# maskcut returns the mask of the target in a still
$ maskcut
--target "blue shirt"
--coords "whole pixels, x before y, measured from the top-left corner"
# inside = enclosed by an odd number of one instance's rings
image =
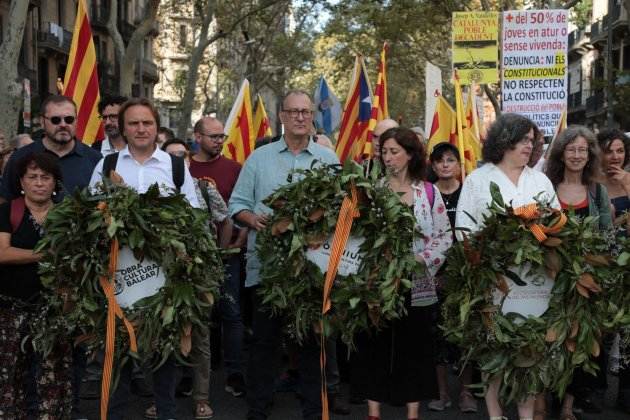
[[[325,164],[339,164],[338,157],[333,151],[310,140],[306,148],[295,156],[289,149],[283,137],[280,140],[256,149],[245,162],[229,201],[229,213],[231,217],[244,210],[248,210],[258,214],[271,214],[272,210],[261,202],[282,186],[299,180],[300,176],[291,173],[298,169],[310,169],[313,161],[319,161]],[[245,286],[250,287],[260,283],[260,263],[255,249],[256,231],[251,228],[248,235],[247,252],[247,275]]]
[[[60,195],[58,194],[55,201],[59,201],[63,199],[64,195],[71,194],[77,189],[81,189],[88,186],[93,170],[96,165],[102,157],[101,153],[84,144],[79,141],[75,140],[75,146],[69,153],[61,157],[45,147],[42,141],[37,141],[21,148],[15,151],[12,155],[5,168],[2,179],[2,183],[0,187],[0,196],[7,201],[19,196],[20,192],[16,164],[19,159],[29,154],[34,153],[47,152],[58,158],[58,162],[60,167],[63,179],[62,181],[63,187]]]

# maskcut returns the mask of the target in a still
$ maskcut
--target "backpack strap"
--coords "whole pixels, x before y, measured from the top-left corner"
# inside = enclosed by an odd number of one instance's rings
[[[426,194],[430,204],[431,209],[433,208],[435,197],[434,187],[432,183],[425,181],[423,181]]]
[[[206,204],[209,211],[211,211],[210,200],[209,194],[208,191],[209,185],[208,181],[201,179],[198,182],[199,187],[201,192],[201,194]]]
[[[173,180],[177,193],[179,193],[184,182],[185,176],[185,162],[183,158],[174,155],[170,155],[172,164],[172,172]]]
[[[12,232],[16,232],[19,227],[24,216],[25,208],[25,198],[21,196],[12,200],[11,199],[10,216],[10,221],[12,229]]]
[[[102,171],[102,177],[105,178],[109,178],[111,173],[116,167],[119,154],[118,152],[107,155],[104,159]]]

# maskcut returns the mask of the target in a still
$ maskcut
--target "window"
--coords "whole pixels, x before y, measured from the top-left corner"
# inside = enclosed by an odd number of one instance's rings
[[[186,25],[180,25],[179,30],[179,44],[181,48],[185,48],[187,45],[187,29]]]

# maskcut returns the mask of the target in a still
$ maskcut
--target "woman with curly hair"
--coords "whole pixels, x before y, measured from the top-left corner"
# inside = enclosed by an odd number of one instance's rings
[[[532,153],[534,140],[540,135],[540,131],[534,123],[526,117],[515,114],[500,115],[490,128],[483,149],[483,159],[485,163],[482,167],[472,172],[464,181],[456,214],[456,226],[464,232],[473,233],[483,228],[483,218],[492,202],[490,187],[494,182],[500,189],[504,202],[516,207],[534,203],[537,199],[549,202],[552,207],[560,208],[552,183],[544,174],[529,167],[528,163]],[[485,398],[490,420],[503,420],[503,411],[499,399],[500,377],[489,378],[489,383]],[[535,395],[532,395],[525,400],[518,403],[518,411],[521,420],[533,419]],[[467,234],[460,231],[458,235]]]
[[[437,397],[435,370],[435,346],[437,327],[436,319],[437,299],[434,277],[445,259],[445,253],[452,244],[449,221],[444,203],[439,192],[431,183],[424,181],[426,161],[423,146],[418,140],[415,133],[407,128],[399,127],[389,129],[380,136],[380,162],[386,170],[385,184],[393,191],[399,194],[402,202],[411,208],[415,217],[417,230],[422,233],[415,236],[411,251],[425,268],[414,276],[412,290],[406,297],[406,314],[381,330],[368,333],[357,338],[357,350],[353,368],[353,391],[359,396],[366,398],[368,403],[368,420],[380,420],[380,404],[385,401],[407,405],[407,419],[418,420],[420,399]]]
[[[600,183],[596,182],[600,171],[600,159],[599,150],[595,136],[588,128],[576,125],[569,127],[559,134],[551,147],[546,169],[546,174],[556,189],[559,201],[563,210],[574,214],[583,218],[589,216],[597,217],[599,230],[608,230],[612,228],[612,220],[607,190],[605,186]],[[573,404],[576,396],[582,404],[594,405],[590,398],[589,382],[593,381],[581,370],[577,370],[574,375],[574,379],[567,390],[561,409],[560,420],[576,420],[573,410]],[[604,352],[598,358],[603,360]]]

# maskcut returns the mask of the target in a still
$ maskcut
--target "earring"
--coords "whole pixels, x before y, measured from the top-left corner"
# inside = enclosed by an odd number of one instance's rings
[[[52,193],[52,196],[56,196],[57,194],[56,190],[55,192],[54,190]]]
[[[21,195],[24,195],[25,194],[24,190],[22,190],[20,191]]]

